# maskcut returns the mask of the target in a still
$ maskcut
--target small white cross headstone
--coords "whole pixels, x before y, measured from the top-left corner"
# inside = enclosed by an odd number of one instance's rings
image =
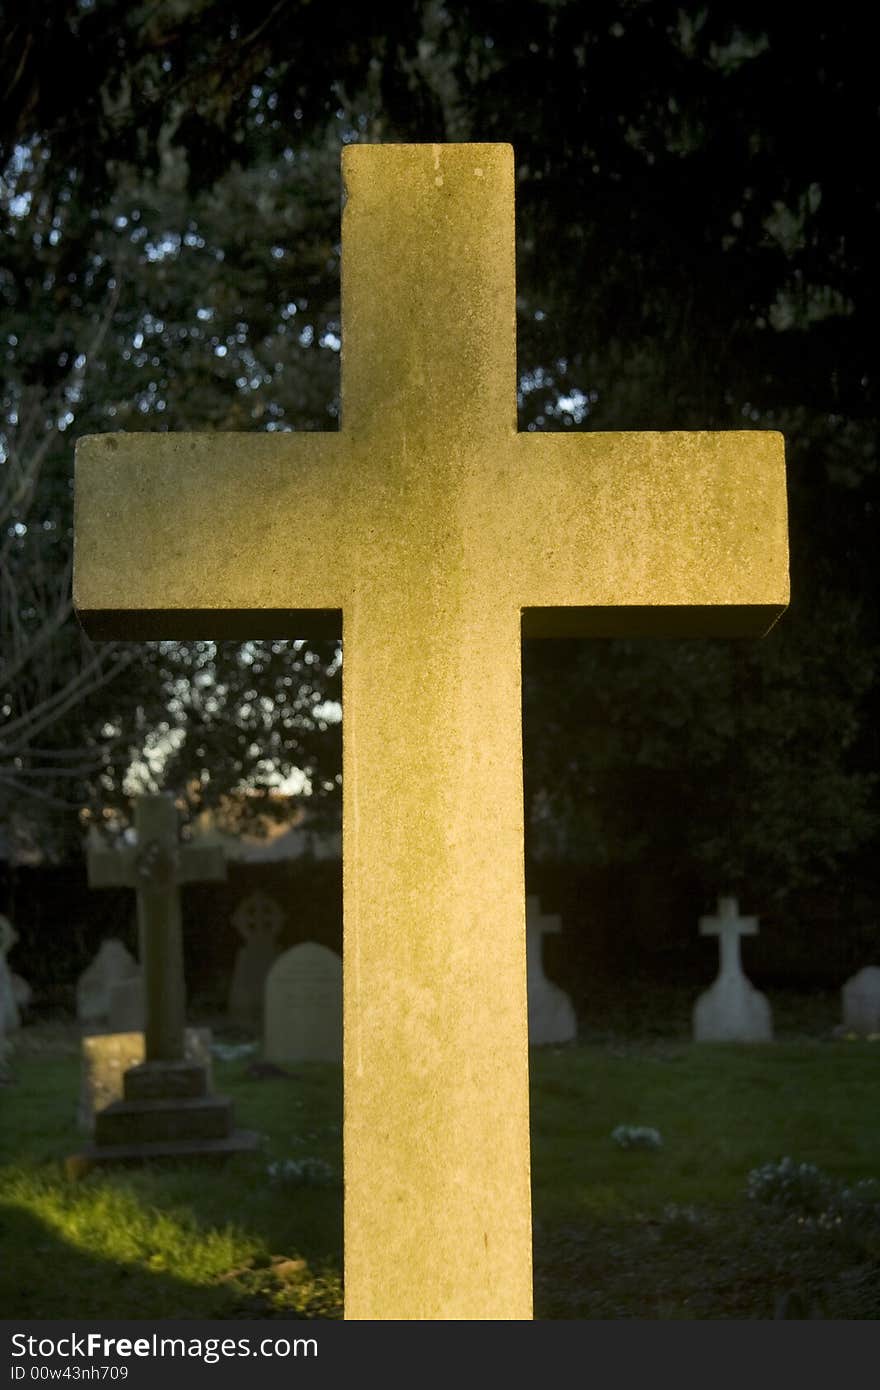
[[[529,1042],[530,1046],[571,1041],[577,1036],[576,1014],[569,996],[543,974],[543,936],[561,933],[561,918],[557,915],[541,914],[539,897],[530,895],[526,902],[527,973]]]
[[[772,1017],[768,999],[751,985],[743,971],[740,954],[740,938],[745,935],[758,935],[758,922],[756,918],[739,916],[737,899],[733,897],[718,898],[718,915],[700,917],[699,928],[701,935],[719,937],[720,957],[719,972],[711,988],[699,996],[693,1011],[693,1032],[696,1041],[735,1041],[748,1042],[772,1040]]]

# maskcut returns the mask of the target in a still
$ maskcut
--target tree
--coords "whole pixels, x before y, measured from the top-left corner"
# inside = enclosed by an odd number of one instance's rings
[[[198,806],[240,784],[269,786],[295,771],[315,800],[338,798],[340,743],[334,709],[339,697],[338,658],[333,644],[296,644],[282,655],[280,644],[153,644],[137,653],[137,675],[126,683],[117,678],[136,652],[86,644],[74,622],[70,602],[72,435],[110,427],[289,428],[288,414],[301,426],[333,425],[337,410],[338,282],[330,287],[337,306],[311,308],[338,254],[338,169],[326,181],[288,148],[262,179],[238,168],[194,202],[187,197],[184,153],[168,150],[154,179],[123,168],[105,205],[87,207],[41,180],[47,162],[34,146],[14,159],[5,190],[10,272],[4,280],[9,364],[4,401],[10,505],[6,560],[9,696],[4,742],[10,821],[24,789],[37,788],[42,837],[60,833],[64,809],[77,804],[120,807],[129,792],[164,784],[188,790]],[[314,239],[311,262],[286,275],[281,260],[309,212],[332,210],[325,236]],[[255,203],[274,238],[255,244],[251,230]],[[53,763],[32,738],[48,727]],[[321,357],[323,370],[302,370],[309,356]],[[36,692],[21,678],[29,662]],[[78,831],[67,816],[67,840]],[[50,828],[48,807],[60,811]]]
[[[535,836],[593,861],[690,863],[708,886],[731,879],[769,895],[863,871],[876,817],[877,614],[862,601],[872,570],[880,405],[874,361],[879,174],[864,154],[877,127],[868,22],[837,11],[811,29],[738,0],[713,7],[623,0],[587,7],[569,0],[329,7],[268,1],[188,0],[150,8],[103,0],[17,12],[4,51],[7,99],[0,121],[11,162],[10,206],[29,196],[28,235],[14,243],[18,273],[4,281],[5,306],[36,325],[28,379],[55,387],[119,287],[111,327],[74,426],[328,428],[338,406],[338,145],[354,139],[510,139],[517,151],[520,428],[781,428],[788,437],[794,604],[764,646],[622,644],[536,647],[525,655],[527,790],[543,817]],[[259,722],[252,667],[238,649],[226,653],[162,648],[151,657],[164,701],[179,700],[176,776],[244,777],[256,741],[179,676],[193,665],[229,693],[228,711]],[[339,694],[333,653],[315,651],[298,735],[319,785],[337,784],[315,710]],[[165,713],[145,703],[135,722],[119,703],[120,757],[104,775],[108,796]],[[262,650],[257,661],[276,693],[282,653]],[[51,321],[39,301],[48,273],[56,300]],[[76,80],[77,120],[68,119]]]

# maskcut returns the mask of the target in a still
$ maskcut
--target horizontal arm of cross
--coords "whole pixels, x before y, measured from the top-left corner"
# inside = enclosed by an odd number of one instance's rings
[[[741,936],[758,934],[758,920],[752,916],[747,918],[730,918],[726,919],[708,918],[701,918],[699,925],[700,933],[707,936],[719,936],[730,935]]]
[[[89,847],[87,857],[88,880],[91,888],[112,887],[136,887],[138,882],[136,872],[136,850],[130,846],[117,849]]]
[[[339,635],[345,531],[339,524],[347,484],[336,432],[269,434],[117,434],[87,437],[77,442],[74,604],[87,631],[97,639],[330,637]],[[297,601],[290,602],[293,578]]]
[[[382,437],[382,469],[369,469],[376,445],[339,433],[97,436],[81,441],[77,450],[77,536],[74,599],[85,626],[96,638],[341,636],[343,608],[360,594],[395,588],[405,593],[446,554],[458,557],[452,585],[464,578],[476,604],[491,575],[492,599],[522,610],[524,636],[740,636],[766,633],[789,601],[783,441],[773,431],[522,434],[508,431],[460,450],[457,471],[429,455],[410,467],[404,438]]]
[[[222,850],[217,846],[188,844],[180,848],[177,876],[177,882],[183,883],[218,880],[224,880],[227,875],[226,859]]]
[[[764,634],[786,608],[789,592],[783,437],[773,432],[694,432],[528,434],[517,436],[518,467],[510,472],[508,518],[519,518],[508,561],[521,583],[524,636],[751,636]]]

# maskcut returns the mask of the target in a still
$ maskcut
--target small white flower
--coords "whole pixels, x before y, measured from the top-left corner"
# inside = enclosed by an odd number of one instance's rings
[[[334,1173],[330,1165],[321,1159],[307,1156],[301,1159],[286,1159],[274,1161],[268,1165],[267,1172],[271,1180],[306,1185],[322,1185],[333,1181]]]
[[[613,1142],[622,1148],[636,1148],[659,1149],[663,1143],[662,1136],[656,1128],[645,1126],[619,1125],[612,1132],[611,1137]]]

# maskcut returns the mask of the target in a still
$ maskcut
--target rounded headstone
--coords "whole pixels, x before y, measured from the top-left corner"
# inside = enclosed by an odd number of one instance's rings
[[[338,1062],[342,1061],[342,961],[338,955],[324,946],[310,942],[295,946],[282,954],[274,963],[267,977],[265,990],[264,1055],[268,1062],[291,1062],[313,1060]]]
[[[880,967],[868,965],[847,981],[842,988],[843,1024],[846,1029],[862,1034],[880,1033]]]
[[[108,1018],[112,988],[123,981],[139,975],[139,967],[123,943],[117,939],[111,938],[103,941],[93,961],[79,977],[76,987],[77,1018],[82,1022],[102,1022]]]

